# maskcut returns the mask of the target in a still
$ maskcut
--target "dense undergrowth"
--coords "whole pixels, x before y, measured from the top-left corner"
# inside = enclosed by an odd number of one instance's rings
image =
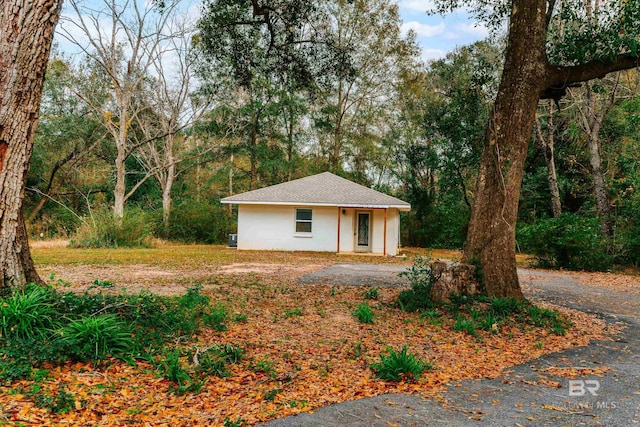
[[[150,362],[160,374],[172,382],[172,390],[177,392],[196,391],[209,375],[225,376],[228,363],[237,363],[242,357],[243,349],[230,345],[216,345],[199,352],[199,362],[189,367],[183,365],[180,358],[185,353],[194,351],[189,346],[204,327],[223,332],[230,315],[224,305],[211,305],[209,297],[201,294],[199,287],[190,288],[185,295],[177,297],[165,297],[146,292],[133,295],[109,295],[89,290],[80,295],[69,292],[61,292],[53,288],[30,284],[23,290],[15,290],[0,300],[0,384],[22,379],[33,379],[50,367],[70,362],[92,362],[96,365],[107,363],[112,357],[134,365],[138,359]],[[111,282],[96,280],[92,288],[114,287]]]

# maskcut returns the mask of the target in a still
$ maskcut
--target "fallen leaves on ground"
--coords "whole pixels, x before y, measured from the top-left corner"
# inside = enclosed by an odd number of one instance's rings
[[[191,348],[210,346],[215,343],[232,343],[245,349],[244,361],[231,367],[228,378],[209,377],[200,393],[181,395],[168,393],[170,385],[145,361],[133,366],[118,360],[111,360],[103,367],[77,363],[53,367],[49,378],[42,382],[40,392],[54,397],[61,389],[72,395],[75,402],[69,413],[55,414],[37,406],[22,392],[33,387],[33,381],[21,381],[0,389],[0,422],[46,425],[103,426],[137,425],[162,426],[222,425],[225,419],[235,421],[241,419],[250,425],[339,402],[388,393],[434,394],[450,381],[474,378],[492,378],[501,375],[504,369],[551,352],[586,344],[591,340],[604,337],[610,332],[605,323],[589,315],[566,309],[558,309],[570,318],[574,325],[564,336],[553,335],[540,328],[518,325],[504,325],[500,334],[480,332],[478,338],[452,330],[453,319],[445,316],[442,325],[434,325],[417,314],[401,312],[394,304],[400,289],[380,288],[378,301],[369,301],[375,312],[375,324],[360,324],[351,313],[355,306],[363,300],[364,288],[321,285],[299,285],[295,281],[300,272],[294,269],[283,269],[268,273],[243,273],[199,275],[193,280],[186,269],[180,283],[197,283],[203,285],[213,304],[223,303],[234,313],[246,315],[248,322],[229,322],[227,332],[204,331]],[[409,351],[434,364],[436,368],[423,374],[417,382],[392,383],[375,379],[368,366],[390,347],[399,349],[409,345]],[[299,264],[310,263],[309,255],[295,256],[288,255],[269,259],[270,264],[277,262]],[[272,374],[254,368],[259,361],[267,361],[273,370]],[[109,269],[96,272],[97,277],[109,278]],[[182,356],[185,364],[193,358],[192,353]],[[251,260],[254,264],[266,258]]]

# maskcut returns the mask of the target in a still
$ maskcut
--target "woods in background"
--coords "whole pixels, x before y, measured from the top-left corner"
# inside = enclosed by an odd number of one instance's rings
[[[498,91],[505,48],[499,37],[457,49],[442,59],[423,65],[413,33],[402,36],[396,2],[383,0],[308,2],[289,0],[274,8],[256,9],[253,2],[224,0],[208,1],[198,21],[186,22],[171,1],[161,11],[138,8],[142,2],[128,2],[126,11],[120,2],[101,0],[101,8],[88,9],[83,0],[73,0],[73,9],[88,21],[62,22],[69,38],[76,38],[82,54],[71,57],[57,52],[49,64],[31,168],[28,175],[25,211],[31,236],[70,238],[76,246],[147,245],[150,235],[186,242],[220,243],[234,227],[234,213],[216,203],[221,197],[328,170],[410,202],[414,210],[404,218],[403,245],[461,248],[465,243],[488,120]],[[588,269],[640,263],[639,139],[640,95],[637,70],[629,70],[571,88],[562,100],[541,100],[528,149],[518,213],[518,249],[536,254],[543,265]],[[89,25],[106,20],[111,26],[108,34]]]

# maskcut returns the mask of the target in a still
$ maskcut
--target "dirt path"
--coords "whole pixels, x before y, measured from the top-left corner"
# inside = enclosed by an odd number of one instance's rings
[[[459,382],[450,385],[438,400],[426,400],[416,396],[399,394],[389,395],[338,404],[319,409],[313,414],[303,414],[269,422],[266,426],[425,426],[429,425],[466,426],[555,426],[559,425],[618,426],[630,426],[640,423],[640,286],[600,286],[584,282],[590,277],[573,274],[521,270],[520,275],[524,291],[528,297],[547,301],[564,306],[598,314],[609,321],[625,325],[624,333],[615,341],[596,341],[587,346],[548,355],[507,371],[501,378]]]

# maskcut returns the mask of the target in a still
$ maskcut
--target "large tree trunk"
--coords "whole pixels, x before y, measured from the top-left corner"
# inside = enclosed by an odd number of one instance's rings
[[[28,239],[22,215],[22,206],[26,174],[32,152],[35,132],[37,128],[41,94],[54,31],[60,12],[62,0],[4,0],[0,8],[0,288],[24,286],[28,281],[40,281],[34,268],[28,246]]]
[[[544,23],[546,8],[546,0],[514,0],[512,10],[504,69],[496,100],[487,131],[477,180],[476,197],[472,211],[464,257],[466,263],[480,263],[482,283],[489,296],[524,298],[519,284],[515,262],[515,235],[518,206],[523,170],[539,97],[544,87],[546,60]]]
[[[508,39],[502,78],[486,136],[478,178],[475,199],[464,256],[464,261],[479,264],[484,287],[489,295],[522,298],[517,275],[515,257],[515,227],[521,182],[529,139],[539,98],[558,100],[566,94],[568,88],[576,83],[604,77],[609,73],[637,67],[640,57],[637,53],[623,53],[608,59],[596,59],[578,65],[566,66],[548,64],[545,42],[548,22],[552,19],[552,9],[545,18],[547,0],[512,0]],[[556,2],[548,2],[551,8]]]

